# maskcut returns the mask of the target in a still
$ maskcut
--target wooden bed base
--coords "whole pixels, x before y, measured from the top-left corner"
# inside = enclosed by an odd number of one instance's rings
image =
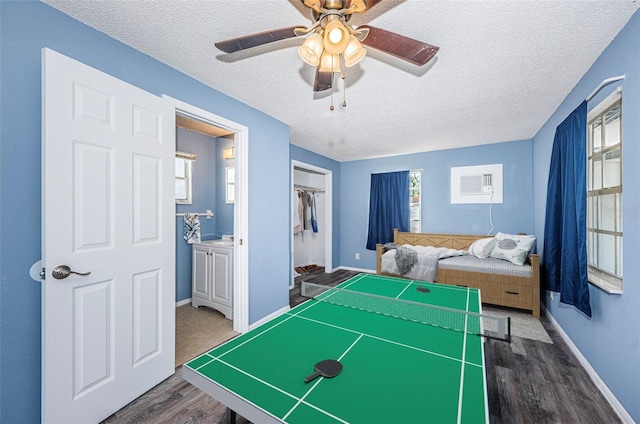
[[[531,310],[533,317],[540,317],[540,277],[539,254],[530,254],[528,260],[532,267],[532,274],[531,278],[469,271],[463,271],[438,268],[436,280],[437,283],[477,288],[481,290],[482,303]],[[396,229],[394,233],[394,243],[400,245],[407,244],[450,248],[460,250],[468,249],[474,241],[488,237],[484,235],[465,235],[422,233],[412,233],[400,232]],[[381,272],[381,256],[386,250],[381,243],[376,245],[376,274],[397,277],[401,276]]]

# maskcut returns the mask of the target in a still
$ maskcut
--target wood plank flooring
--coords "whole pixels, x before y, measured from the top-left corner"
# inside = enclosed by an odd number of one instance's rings
[[[489,339],[485,345],[489,397],[490,417],[492,423],[616,423],[621,421],[547,318],[543,316],[541,320],[552,340],[551,344],[515,337],[511,344]],[[175,374],[103,422],[110,424],[130,423],[179,424],[220,423],[225,422],[225,407],[182,379],[178,368]],[[322,284],[335,285],[358,273],[351,271],[339,270],[329,274],[319,272],[298,277],[295,282],[302,280]],[[299,294],[299,283],[290,292],[290,304],[294,306],[305,300]],[[237,423],[246,424],[247,420],[238,416]]]

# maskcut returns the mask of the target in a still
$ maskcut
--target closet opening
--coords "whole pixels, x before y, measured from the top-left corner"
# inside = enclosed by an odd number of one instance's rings
[[[292,213],[291,238],[291,253],[292,275],[289,288],[294,289],[296,278],[314,272],[333,273],[332,255],[332,171],[306,163],[292,160],[291,169],[291,209]]]

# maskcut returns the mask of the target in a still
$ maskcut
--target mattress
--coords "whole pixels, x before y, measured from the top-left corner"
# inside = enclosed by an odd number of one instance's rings
[[[530,264],[521,265],[517,265],[505,260],[492,258],[479,258],[470,255],[453,257],[438,260],[438,267],[442,269],[447,269],[487,273],[504,275],[531,278],[532,276],[532,268]]]

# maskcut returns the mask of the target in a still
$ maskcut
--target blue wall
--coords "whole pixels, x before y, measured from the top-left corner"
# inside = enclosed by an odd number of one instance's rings
[[[526,140],[475,147],[453,149],[341,163],[341,231],[340,236],[341,252],[340,265],[375,270],[375,251],[366,250],[368,226],[370,174],[415,169],[422,169],[422,232],[468,234],[487,234],[491,228],[489,218],[489,204],[450,204],[450,176],[452,167],[491,164],[503,164],[503,204],[493,204],[494,235],[498,231],[510,233],[523,232],[533,234],[532,197],[532,140]],[[355,253],[360,253],[360,260],[355,260]]]
[[[640,193],[638,186],[640,179],[640,118],[640,56],[637,51],[640,40],[640,12],[636,12],[629,22],[578,83],[547,122],[533,139],[534,166],[534,224],[536,233],[540,235],[537,248],[542,249],[548,175],[555,128],[606,78],[626,74],[625,80],[605,87],[589,104],[590,109],[594,107],[618,86],[622,84],[623,180],[624,259],[624,295],[611,295],[593,286],[590,287],[592,318],[587,317],[572,307],[559,302],[558,296],[552,301],[546,292],[544,301],[547,308],[612,392],[634,419],[640,422],[640,403],[637,398],[640,391],[640,332],[637,327],[640,322],[640,263],[637,259],[638,246],[640,242]]]
[[[290,159],[312,165],[332,171],[332,266],[334,269],[341,265],[340,258],[341,245],[340,238],[340,215],[341,205],[340,201],[341,181],[341,163],[297,146],[291,144],[289,149],[290,153]]]
[[[249,128],[249,231],[245,245],[249,250],[249,321],[253,322],[288,304],[288,291],[279,289],[281,281],[289,282],[289,131],[288,126],[169,67],[94,30],[41,2],[4,2],[0,3],[0,91],[1,95],[0,108],[0,154],[2,169],[0,176],[0,249],[2,272],[0,276],[0,423],[34,423],[40,421],[40,389],[41,317],[40,284],[30,279],[28,272],[31,265],[41,258],[41,129],[41,48],[48,47],[77,60],[157,95],[165,94],[211,112]]]

